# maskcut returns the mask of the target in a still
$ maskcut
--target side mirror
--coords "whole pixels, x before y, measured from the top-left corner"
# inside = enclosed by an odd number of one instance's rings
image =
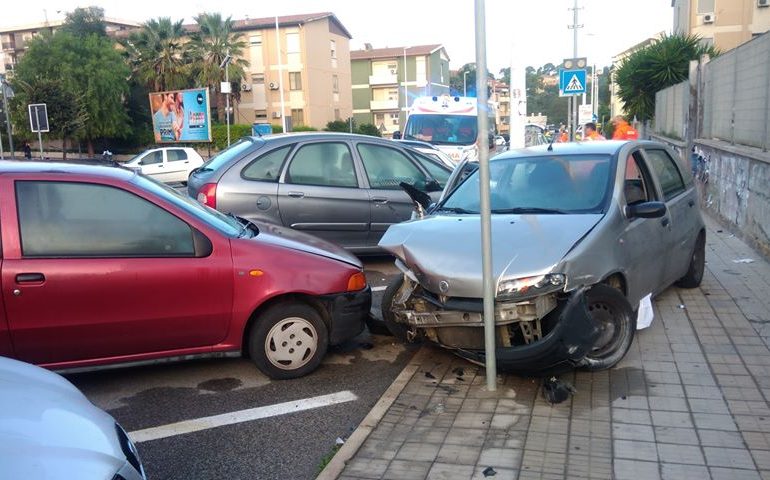
[[[625,206],[625,211],[627,218],[659,218],[665,215],[667,210],[665,203],[652,201],[654,202],[647,202]]]

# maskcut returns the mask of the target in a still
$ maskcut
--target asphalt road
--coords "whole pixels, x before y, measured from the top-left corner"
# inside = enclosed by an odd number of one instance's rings
[[[365,333],[330,351],[320,369],[307,377],[288,381],[272,381],[260,373],[249,361],[241,359],[207,360],[69,375],[69,379],[94,403],[109,412],[130,432],[196,419],[290,402],[301,405],[303,399],[342,392],[354,399],[326,406],[170,436],[174,428],[164,429],[161,438],[137,443],[149,479],[311,479],[317,475],[321,461],[331,453],[338,437],[345,439],[349,436],[408,362],[415,351],[389,337]],[[385,257],[364,259],[367,278],[375,289],[374,302],[378,310],[382,293],[381,289],[396,272],[392,259]]]

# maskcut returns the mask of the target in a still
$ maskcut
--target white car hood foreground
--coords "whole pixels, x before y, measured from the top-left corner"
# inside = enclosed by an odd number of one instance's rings
[[[115,433],[115,422],[113,418],[93,405],[72,385],[59,375],[22,362],[0,357],[0,479],[26,479],[24,480],[69,478],[90,479],[111,479],[126,462]]]
[[[483,298],[480,216],[443,215],[392,225],[379,242],[379,246],[398,257],[417,277],[423,287],[434,293],[454,297]],[[587,214],[571,215],[550,214],[546,215],[492,215],[493,274],[496,286],[500,280],[532,276],[551,272],[572,247],[596,225],[603,215],[599,214]],[[447,283],[444,289],[438,288],[441,281]]]

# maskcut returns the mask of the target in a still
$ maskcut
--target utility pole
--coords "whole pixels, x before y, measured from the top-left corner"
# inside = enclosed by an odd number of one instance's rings
[[[6,79],[4,75],[0,75],[0,88],[2,96],[3,112],[4,110],[8,137],[10,153],[9,151],[10,158],[14,158],[14,148],[12,134],[12,129],[10,119],[10,111],[9,113],[7,98],[13,98],[13,92],[6,82]]]
[[[578,103],[577,96],[573,95],[570,99],[571,110],[569,114],[569,140],[574,142],[578,121],[577,123],[578,113]],[[573,13],[573,24],[567,27],[573,30],[573,58],[578,58],[578,29],[584,26],[578,23],[578,0],[574,0],[574,5],[572,9]]]
[[[276,43],[276,51],[279,75],[279,88],[280,102],[282,125],[283,134],[287,132],[287,125],[285,117],[285,102],[284,98],[283,75],[283,70],[280,46],[279,19],[277,15],[275,17]]]

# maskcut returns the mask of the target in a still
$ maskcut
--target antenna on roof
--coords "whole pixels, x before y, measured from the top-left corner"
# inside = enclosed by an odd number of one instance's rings
[[[550,142],[548,146],[547,151],[553,151],[553,144],[555,140],[556,136],[555,132],[553,132],[551,138]]]

